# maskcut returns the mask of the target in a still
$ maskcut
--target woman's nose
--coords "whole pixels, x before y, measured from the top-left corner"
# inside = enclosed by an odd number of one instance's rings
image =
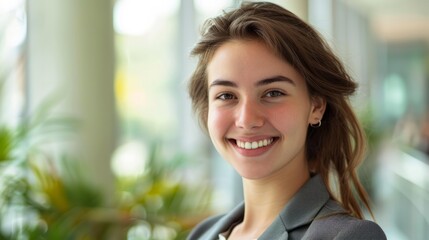
[[[246,101],[239,105],[237,112],[236,121],[236,125],[238,128],[249,129],[257,128],[263,126],[265,117],[257,103],[249,102],[251,101]]]

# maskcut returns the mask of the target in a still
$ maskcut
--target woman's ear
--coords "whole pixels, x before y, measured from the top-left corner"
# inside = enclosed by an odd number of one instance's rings
[[[312,108],[311,109],[309,120],[309,124],[315,125],[319,124],[319,121],[321,121],[323,117],[326,107],[326,99],[322,97],[318,96],[313,96],[311,99]]]

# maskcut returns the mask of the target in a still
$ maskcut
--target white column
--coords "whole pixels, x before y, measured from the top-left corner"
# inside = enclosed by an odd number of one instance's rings
[[[198,38],[198,27],[196,21],[196,15],[193,0],[181,0],[179,15],[179,41],[177,63],[179,64],[177,68],[178,75],[177,88],[181,91],[177,91],[177,97],[179,101],[177,103],[178,115],[180,116],[179,121],[179,129],[180,133],[177,140],[180,145],[180,149],[188,153],[196,151],[194,150],[206,144],[199,128],[197,121],[192,112],[190,99],[187,90],[187,84],[195,66],[196,59],[190,58],[190,53]]]
[[[114,36],[112,24],[112,9],[113,3],[109,0],[29,0],[28,5],[28,60],[29,108],[30,114],[48,97],[54,95],[55,108],[48,112],[78,119],[80,124],[73,138],[66,144],[56,142],[48,149],[56,152],[55,156],[65,153],[78,159],[94,185],[108,196],[112,197],[114,184],[110,166],[110,158],[115,146],[116,123],[114,93]]]
[[[334,9],[333,0],[309,0],[309,7],[308,22],[319,31],[328,42],[328,43],[333,44],[334,38]]]

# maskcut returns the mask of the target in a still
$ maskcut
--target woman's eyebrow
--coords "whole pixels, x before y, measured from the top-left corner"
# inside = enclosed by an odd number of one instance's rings
[[[237,84],[231,81],[227,80],[219,79],[214,80],[209,86],[209,90],[211,87],[218,86],[224,86],[233,87],[237,87]]]
[[[266,85],[277,82],[285,82],[295,86],[296,85],[294,81],[291,79],[287,77],[279,75],[279,76],[272,77],[259,81],[254,85],[259,86],[261,86]]]
[[[285,82],[295,86],[296,85],[294,81],[287,77],[279,75],[280,76],[276,76],[268,78],[259,81],[254,85],[259,86],[261,86],[266,85],[277,82]],[[220,79],[216,79],[209,85],[209,89],[215,86],[222,86],[233,87],[237,87],[237,85],[235,82],[228,80]]]

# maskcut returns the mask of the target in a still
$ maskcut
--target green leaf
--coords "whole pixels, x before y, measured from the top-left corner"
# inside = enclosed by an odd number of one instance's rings
[[[102,196],[101,192],[86,179],[88,173],[83,170],[76,160],[71,159],[67,158],[63,158],[60,166],[62,170],[63,174],[64,186],[67,197],[69,201],[73,206],[80,207],[84,207],[93,208],[101,206],[102,202]]]
[[[8,128],[4,127],[0,127],[0,162],[5,162],[3,161],[11,160],[12,156],[12,151],[15,144],[15,141],[13,133]]]

